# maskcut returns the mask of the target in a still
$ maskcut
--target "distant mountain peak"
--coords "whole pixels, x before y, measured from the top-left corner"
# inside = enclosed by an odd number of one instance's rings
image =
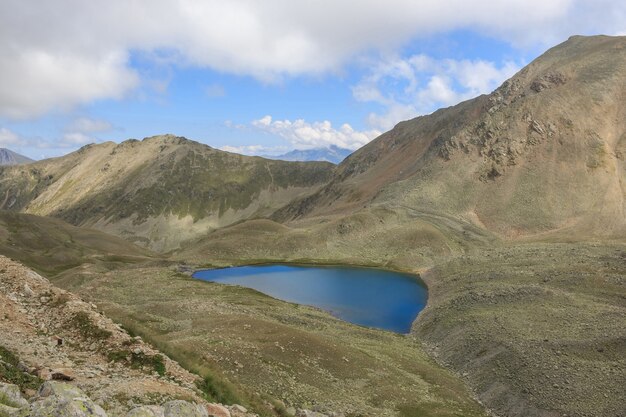
[[[5,148],[0,148],[0,166],[11,165],[25,164],[29,163],[34,162],[34,160]]]
[[[292,161],[324,161],[338,164],[344,160],[348,156],[353,152],[351,150],[339,147],[335,145],[331,145],[328,147],[322,147],[311,149],[297,149],[278,156],[267,156],[267,158],[279,160]]]

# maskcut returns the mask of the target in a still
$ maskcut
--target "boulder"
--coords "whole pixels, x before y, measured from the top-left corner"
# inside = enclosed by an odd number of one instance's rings
[[[35,373],[38,378],[45,381],[52,379],[52,371],[48,368],[39,368],[41,369],[37,369]]]
[[[71,381],[75,379],[75,374],[73,370],[69,368],[57,368],[52,371],[51,375],[51,379],[55,380],[64,381]]]
[[[20,408],[12,407],[1,403],[0,401],[0,416],[7,417],[25,417],[29,415],[29,410],[24,408]]]
[[[65,398],[70,399],[81,397],[86,397],[83,391],[77,387],[66,383],[54,381],[46,381],[40,386],[38,393],[38,398],[43,398],[53,396]]]
[[[165,403],[163,407],[164,411],[164,417],[208,417],[208,412],[204,407],[197,404],[181,400],[176,400]]]
[[[69,384],[55,381],[47,381],[40,387],[37,398],[31,405],[31,417],[107,417],[105,411],[86,396],[84,392],[78,388]]]
[[[230,412],[236,415],[245,414],[247,413],[247,409],[240,405],[237,404],[230,406]]]
[[[143,406],[132,409],[125,417],[164,417],[164,411],[163,407],[155,406]]]
[[[206,407],[209,417],[231,417],[230,411],[224,406],[220,404],[207,404]]]
[[[25,296],[29,297],[33,297],[36,295],[35,293],[27,283],[25,283],[23,289],[24,289],[23,293],[24,291]]]
[[[34,402],[31,406],[31,412],[30,417],[108,417],[103,409],[88,398],[84,397],[79,397],[69,400],[63,397],[51,396]]]
[[[0,382],[0,403],[7,406],[17,408],[25,408],[29,407],[29,402],[23,398],[19,388],[17,385],[9,384]]]

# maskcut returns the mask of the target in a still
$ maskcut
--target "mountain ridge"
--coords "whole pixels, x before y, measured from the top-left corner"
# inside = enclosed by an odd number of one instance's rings
[[[335,145],[330,145],[332,146],[309,149],[296,149],[281,155],[275,156],[267,156],[267,158],[288,161],[324,161],[338,164],[344,160],[348,156],[353,152],[351,150],[339,147]]]
[[[229,153],[175,135],[163,135],[147,138],[142,141],[131,139],[118,144],[111,142],[85,146],[66,156],[37,162],[28,166],[0,167],[0,195],[4,196],[0,208],[60,218],[74,225],[86,226],[116,234],[138,243],[164,250],[179,246],[180,242],[218,227],[251,217],[267,215],[296,196],[308,193],[326,181],[333,168],[333,164],[318,162],[284,162]]]

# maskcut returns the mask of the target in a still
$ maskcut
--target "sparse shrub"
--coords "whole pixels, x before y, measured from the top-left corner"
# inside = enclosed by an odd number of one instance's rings
[[[207,398],[207,400],[217,402],[224,404],[230,404],[241,403],[241,399],[234,393],[234,389],[226,381],[214,379],[211,375],[207,375],[197,383],[198,388],[204,393]]]
[[[110,351],[107,356],[109,361],[111,361],[118,362],[127,360],[130,354],[130,352],[122,350],[118,351]]]
[[[84,338],[93,339],[104,340],[109,338],[113,334],[109,331],[101,328],[94,324],[89,316],[86,312],[77,312],[72,319],[72,324],[77,327],[81,334]]]
[[[68,293],[61,293],[56,296],[55,296],[50,304],[53,307],[59,307],[65,305],[70,299],[71,298]]]
[[[19,359],[15,354],[4,347],[0,346],[0,381],[2,381],[17,385],[22,389],[36,389],[44,382],[37,377],[22,371],[18,367]],[[1,397],[0,399],[0,403],[3,403]],[[4,403],[6,405],[10,405],[5,403]]]
[[[107,354],[109,361],[121,362],[125,361],[133,369],[142,369],[155,372],[162,376],[166,375],[166,368],[163,356],[160,354],[150,356],[146,355],[142,352],[138,353],[122,350],[117,351],[112,351]]]

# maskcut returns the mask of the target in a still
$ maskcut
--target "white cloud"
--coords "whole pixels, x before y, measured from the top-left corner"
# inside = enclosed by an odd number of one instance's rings
[[[246,155],[258,156],[277,155],[286,152],[288,148],[281,146],[269,147],[262,145],[250,145],[234,146],[226,145],[218,148],[223,151],[241,154]]]
[[[99,132],[105,132],[113,130],[114,126],[109,122],[105,120],[99,119],[95,119],[87,117],[82,117],[74,120],[67,126],[65,130],[69,132],[80,132],[84,133]]]
[[[353,88],[354,99],[364,102],[375,102],[384,108],[383,113],[371,113],[368,117],[368,125],[381,130],[388,130],[398,122],[430,112],[491,91],[518,71],[520,66],[511,62],[507,62],[500,66],[488,61],[473,60],[434,59],[425,55],[417,55],[406,58],[387,58],[371,65],[370,73]]]
[[[0,147],[5,147],[13,149],[28,149],[32,150],[37,149],[56,150],[58,154],[64,150],[75,148],[91,143],[98,142],[98,139],[89,134],[89,129],[104,128],[104,121],[98,121],[103,124],[90,124],[85,121],[89,120],[93,122],[97,122],[96,120],[86,119],[78,119],[74,122],[78,128],[82,126],[84,132],[67,130],[61,136],[55,139],[45,139],[40,137],[26,136],[22,135],[4,127],[0,127]]]
[[[54,146],[61,148],[75,148],[86,144],[100,142],[96,135],[99,133],[108,132],[117,129],[110,122],[106,120],[87,117],[80,117],[71,122],[63,129],[63,133]]]
[[[251,0],[109,0],[105,2],[77,0],[2,0],[0,7],[0,115],[15,118],[26,118],[106,98],[120,98],[139,85],[141,75],[129,65],[130,52],[155,56],[162,63],[210,68],[227,73],[249,75],[268,81],[287,76],[335,71],[358,54],[369,51],[391,51],[414,38],[452,30],[471,29],[519,44],[550,45],[574,33],[623,32],[626,13],[626,3],[612,0],[423,0],[363,0],[356,2],[328,0],[308,1],[278,0],[257,1]],[[157,89],[168,83],[159,78]]]
[[[51,144],[38,137],[28,137],[15,132],[14,131],[4,127],[0,127],[0,147],[6,147],[12,150],[20,150],[24,148],[47,148],[51,147]]]
[[[58,143],[58,146],[61,147],[74,148],[72,147],[82,146],[87,144],[96,142],[96,139],[84,133],[78,132],[71,132],[63,135],[61,139]]]
[[[101,55],[82,54],[82,55],[40,49],[12,48],[0,47],[0,114],[16,119],[22,119],[41,114],[52,110],[63,111],[71,108],[77,104],[87,103],[95,99],[110,98],[122,98],[125,92],[137,85],[138,79],[135,73],[126,67],[126,57],[124,52],[107,52]]]
[[[355,130],[348,124],[344,124],[338,129],[334,129],[330,121],[325,121],[309,123],[302,119],[293,121],[287,120],[275,120],[268,115],[251,123],[253,128],[276,135],[287,140],[295,149],[310,149],[324,147],[328,147],[332,145],[347,149],[354,150],[366,144],[382,133],[377,130],[359,131]]]
[[[14,132],[6,128],[2,127],[0,130],[0,147],[20,146],[24,144],[24,140]]]

